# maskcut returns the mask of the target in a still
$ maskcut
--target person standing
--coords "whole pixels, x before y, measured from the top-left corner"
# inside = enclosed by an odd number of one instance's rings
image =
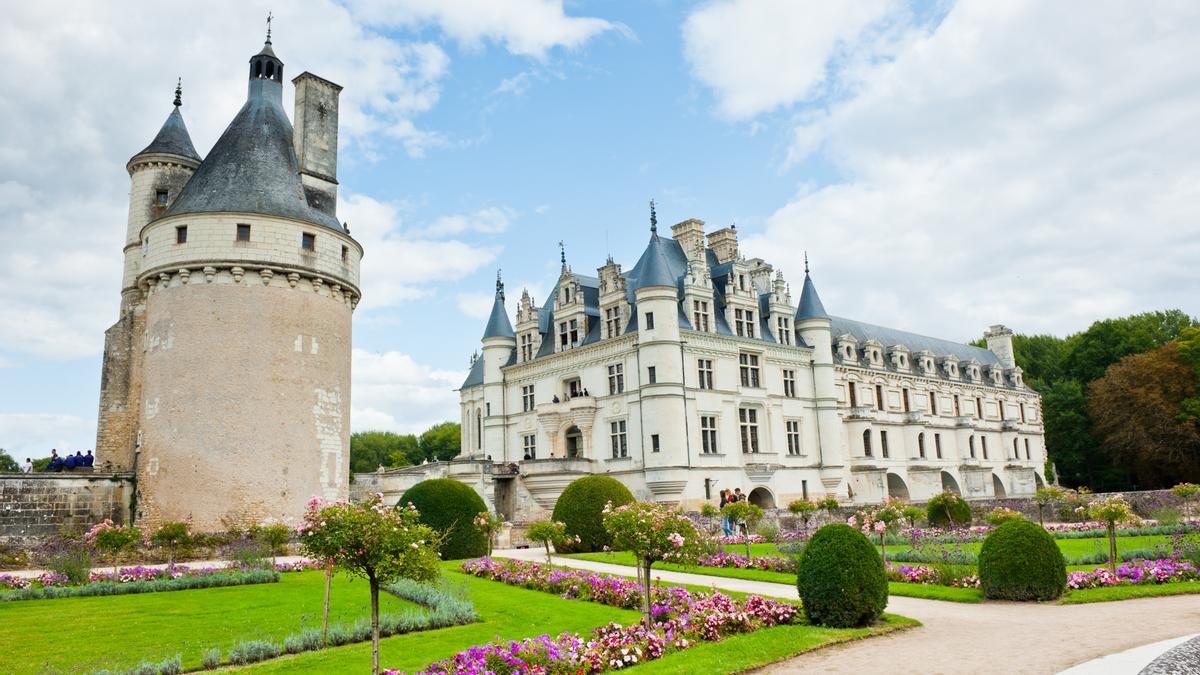
[[[27,457],[25,462],[22,467],[22,472],[27,474],[33,472],[33,465],[31,459]]]
[[[730,536],[732,530],[731,528],[730,519],[724,513],[723,509],[730,501],[728,489],[722,489],[719,494],[719,507],[722,512],[722,527],[724,536]]]

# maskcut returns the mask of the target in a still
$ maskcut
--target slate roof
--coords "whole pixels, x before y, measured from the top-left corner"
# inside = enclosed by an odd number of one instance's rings
[[[142,155],[153,154],[171,154],[191,159],[200,162],[201,158],[195,149],[183,119],[179,106],[175,106],[151,143],[145,148],[136,154],[134,158]]]
[[[903,345],[913,352],[927,350],[937,357],[952,355],[964,361],[974,358],[984,365],[1000,364],[998,357],[989,350],[948,340],[940,339],[835,316],[831,318],[832,337],[835,342],[839,336],[846,334],[853,335],[860,343],[873,339],[886,346]]]
[[[495,337],[504,337],[511,338],[515,337],[515,333],[508,317],[504,302],[504,296],[503,291],[497,291],[494,302],[484,334],[483,339]]]
[[[829,318],[818,295],[810,275],[806,272],[798,307],[795,317],[796,321],[815,318]]]

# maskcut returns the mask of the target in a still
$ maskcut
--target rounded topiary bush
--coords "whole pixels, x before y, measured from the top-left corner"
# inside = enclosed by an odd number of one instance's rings
[[[934,496],[927,504],[926,517],[931,527],[945,527],[953,525],[960,526],[969,525],[972,520],[972,513],[969,505],[961,496],[948,491]]]
[[[613,541],[603,525],[603,509],[609,501],[614,507],[634,502],[634,497],[625,485],[610,476],[588,476],[577,479],[569,484],[559,497],[553,511],[552,520],[564,523],[566,527],[565,536],[568,541],[578,536],[579,542],[565,541],[558,547],[563,553],[601,551]]]
[[[488,510],[482,498],[468,485],[452,479],[432,479],[420,482],[408,489],[399,500],[398,507],[412,503],[420,513],[420,521],[438,531],[443,538],[438,550],[443,560],[450,560],[482,556],[486,550],[484,535],[472,523],[477,514]]]
[[[1039,525],[1022,519],[1004,522],[995,528],[985,539],[978,558],[980,584],[985,597],[992,599],[1021,600],[1049,600],[1059,597],[1065,590],[1067,576],[1064,558],[1053,537]]]
[[[882,560],[874,545],[859,531],[845,524],[830,524],[819,529],[810,540],[798,564],[797,585],[805,617],[814,624],[840,628],[862,626],[880,616],[888,602],[888,587]]]

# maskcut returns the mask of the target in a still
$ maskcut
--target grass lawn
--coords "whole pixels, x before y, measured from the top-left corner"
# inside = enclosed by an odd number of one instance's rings
[[[133,666],[144,658],[159,659],[181,654],[185,667],[198,667],[201,654],[206,649],[217,645],[224,651],[241,639],[282,637],[301,628],[320,624],[324,579],[322,572],[282,573],[280,583],[251,585],[130,595],[22,601],[0,603],[0,643],[7,646],[1,670],[6,673],[81,672],[92,669]],[[368,583],[339,575],[334,577],[330,621],[351,621],[369,615]],[[381,611],[397,611],[418,606],[381,593]]]
[[[1171,595],[1194,594],[1200,594],[1200,581],[1153,585],[1123,586],[1069,591],[1058,603],[1063,604],[1075,604],[1124,600],[1136,598],[1157,597]]]
[[[1057,544],[1068,561],[1075,558],[1099,554],[1108,555],[1108,539],[1104,537],[1092,538],[1056,539]],[[1118,551],[1126,551],[1136,549],[1151,549],[1158,545],[1169,545],[1171,537],[1166,535],[1118,536]],[[775,544],[766,543],[750,544],[751,556],[782,556]],[[745,544],[726,544],[723,548],[727,551],[745,555]],[[962,544],[963,550],[978,554],[982,542]],[[890,544],[887,548],[889,552],[907,550],[912,547],[902,544]],[[929,544],[935,549],[940,546],[936,544]]]
[[[472,646],[498,639],[517,639],[547,633],[554,635],[566,631],[585,634],[591,629],[612,621],[628,624],[640,620],[641,613],[578,600],[564,600],[553,594],[525,589],[462,574],[455,563],[445,563],[446,576],[451,583],[464,585],[482,619],[480,623],[392,637],[381,641],[381,665],[410,672]],[[783,626],[702,645],[638,667],[638,672],[687,673],[733,673],[765,664],[828,644],[919,625],[911,619],[889,615],[878,625],[868,629],[830,629],[808,626]],[[253,673],[359,673],[370,663],[370,643],[364,643],[277,659],[241,669]],[[693,590],[709,590],[705,588],[689,587]]]

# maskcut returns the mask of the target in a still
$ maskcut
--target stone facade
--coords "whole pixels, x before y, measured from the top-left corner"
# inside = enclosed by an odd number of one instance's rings
[[[134,484],[131,474],[92,474],[36,473],[32,474],[0,474],[0,539],[25,544],[59,534],[63,530],[82,531],[107,518],[118,524],[128,524]]]

